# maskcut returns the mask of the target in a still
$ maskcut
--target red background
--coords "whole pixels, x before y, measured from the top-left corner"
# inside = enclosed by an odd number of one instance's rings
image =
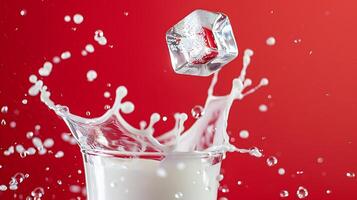
[[[142,119],[148,119],[152,112],[158,112],[169,117],[168,122],[162,122],[164,127],[171,127],[173,112],[189,112],[194,105],[204,103],[210,79],[173,74],[165,41],[165,31],[196,8],[225,12],[229,16],[240,51],[240,56],[221,71],[216,93],[224,94],[229,91],[232,79],[240,72],[243,49],[252,48],[255,52],[248,76],[257,82],[261,77],[269,77],[270,85],[236,104],[232,109],[228,129],[236,140],[235,144],[241,147],[259,146],[266,156],[275,155],[279,161],[275,167],[268,167],[263,160],[240,154],[230,154],[223,164],[225,178],[221,183],[228,186],[229,192],[219,194],[230,199],[280,199],[279,193],[283,188],[290,192],[288,199],[297,199],[296,191],[299,186],[305,186],[309,192],[307,199],[336,199],[357,200],[357,179],[345,177],[348,171],[357,172],[357,138],[356,134],[357,104],[356,58],[357,46],[357,5],[355,1],[325,0],[312,0],[289,1],[284,0],[262,1],[255,0],[245,1],[182,1],[176,0],[164,1],[124,1],[104,0],[100,1],[86,0],[75,1],[41,0],[0,0],[0,104],[10,106],[7,114],[0,113],[0,118],[17,123],[16,129],[0,125],[0,184],[6,184],[16,172],[29,173],[30,177],[20,184],[17,191],[0,192],[0,199],[11,199],[29,195],[34,188],[40,186],[45,188],[45,199],[70,199],[82,195],[71,193],[68,188],[73,184],[84,184],[84,176],[76,171],[83,168],[79,148],[62,141],[60,134],[68,131],[64,123],[41,103],[38,97],[27,97],[29,75],[37,72],[44,62],[66,50],[72,51],[72,58],[55,65],[50,77],[44,79],[51,91],[55,102],[69,106],[72,112],[84,116],[86,111],[90,111],[92,116],[100,116],[104,111],[104,105],[113,103],[112,99],[103,98],[103,93],[108,90],[113,94],[117,86],[124,85],[130,90],[127,98],[135,103],[136,111],[127,118],[135,125]],[[17,154],[6,157],[1,153],[11,145],[20,143],[27,147],[33,146],[25,136],[27,131],[33,131],[36,124],[41,125],[41,130],[36,133],[42,140],[49,137],[56,139],[52,151],[64,150],[64,158],[56,159],[52,154],[29,156],[22,158]],[[92,38],[96,29],[103,30],[109,45],[100,47]],[[66,23],[63,19],[66,14],[72,16],[80,12],[85,18],[82,24]],[[83,58],[80,53],[87,43],[95,44],[95,52]],[[90,83],[86,80],[86,71],[94,68],[98,73],[98,79]],[[238,138],[240,129],[250,130],[250,137],[246,140]],[[270,48],[264,41],[270,36],[274,36],[278,43]],[[270,107],[267,113],[259,112],[258,106],[263,103]],[[276,172],[280,166],[287,170],[283,177]],[[323,157],[324,161],[321,165],[316,161],[318,157]],[[28,101],[27,106],[20,103],[25,97]],[[21,8],[27,11],[25,16],[20,15]],[[296,171],[304,171],[303,175],[297,175]],[[237,185],[238,179],[243,182],[242,186]],[[57,184],[56,180],[62,180],[62,185]],[[332,194],[326,194],[326,190],[331,190]],[[301,42],[293,43],[300,38]],[[44,169],[50,167],[49,172]]]

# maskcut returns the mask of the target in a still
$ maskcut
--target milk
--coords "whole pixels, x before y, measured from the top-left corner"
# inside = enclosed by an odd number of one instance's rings
[[[107,157],[95,155],[84,154],[86,176],[88,200],[167,200],[171,199],[194,200],[217,200],[217,191],[219,184],[217,177],[220,171],[222,154],[211,156],[202,157],[197,155],[186,156],[172,155],[166,157],[162,160],[148,159]]]

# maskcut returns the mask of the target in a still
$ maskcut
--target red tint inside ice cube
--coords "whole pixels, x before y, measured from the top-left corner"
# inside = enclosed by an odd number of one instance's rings
[[[209,54],[204,55],[201,59],[193,61],[192,63],[195,64],[204,64],[216,57],[218,55],[217,46],[215,42],[214,36],[212,31],[209,29],[205,27],[202,27],[202,33],[199,33],[203,35],[205,42],[206,46],[212,50],[208,53]]]

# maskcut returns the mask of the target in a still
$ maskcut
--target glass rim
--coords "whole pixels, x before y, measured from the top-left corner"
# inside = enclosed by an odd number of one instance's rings
[[[85,149],[81,149],[82,154],[87,155],[99,156],[112,157],[129,157],[133,158],[138,157],[169,157],[174,156],[183,157],[202,158],[206,158],[211,157],[220,156],[224,155],[227,152],[223,150],[203,151],[182,152],[125,152],[110,150],[101,150]]]

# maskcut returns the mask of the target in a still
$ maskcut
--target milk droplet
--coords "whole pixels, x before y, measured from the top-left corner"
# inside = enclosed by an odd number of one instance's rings
[[[126,102],[124,102],[121,106],[121,111],[126,114],[128,114],[134,111],[135,107],[133,103],[128,101]]]
[[[109,98],[111,96],[110,92],[106,91],[104,93],[104,97],[107,98]]]
[[[273,156],[271,156],[267,158],[266,161],[267,165],[270,167],[271,167],[277,164],[278,162],[277,158]]]
[[[25,175],[22,173],[19,172],[17,173],[13,176],[12,176],[10,181],[9,184],[10,185],[16,185],[22,183],[25,178]]]
[[[54,140],[51,138],[49,138],[45,140],[43,144],[46,148],[50,148],[53,147],[54,143]]]
[[[239,136],[243,139],[247,139],[249,136],[249,132],[246,130],[241,130],[239,134]]]
[[[76,185],[71,185],[69,189],[72,193],[79,193],[81,189],[80,186]]]
[[[60,185],[62,185],[62,181],[61,180],[57,180],[57,184]]]
[[[10,125],[11,128],[16,128],[16,122],[15,121],[11,121],[9,125]]]
[[[55,154],[55,158],[62,158],[64,156],[64,152],[63,151],[59,151]]]
[[[30,131],[26,133],[26,138],[31,139],[33,137],[34,133],[31,131]]]
[[[322,164],[324,162],[324,158],[320,157],[317,158],[317,163],[320,164]]]
[[[289,192],[287,190],[284,190],[280,191],[280,196],[281,198],[285,198],[289,196]]]
[[[85,46],[85,50],[89,53],[93,53],[95,50],[93,45],[92,44],[88,44]]]
[[[260,85],[263,86],[267,86],[269,83],[269,79],[265,78],[262,78],[260,82]]]
[[[71,57],[71,53],[68,51],[66,51],[61,54],[61,59],[65,60],[70,58]]]
[[[90,82],[94,81],[97,77],[97,72],[94,70],[89,70],[87,73],[87,80]]]
[[[279,176],[280,175],[284,175],[286,171],[285,170],[284,168],[279,168],[278,171]]]
[[[238,186],[240,186],[244,183],[242,181],[238,180],[237,183]]]
[[[23,16],[24,16],[28,13],[27,12],[25,9],[21,9],[20,11],[20,15]]]
[[[7,186],[5,185],[0,185],[0,191],[6,191],[7,190]]]
[[[2,106],[1,110],[1,114],[2,113],[6,114],[8,111],[8,106]]]
[[[28,102],[28,100],[27,99],[23,99],[22,102],[22,104],[26,105]]]
[[[267,105],[263,104],[262,103],[259,107],[259,111],[264,112],[266,112],[268,109]]]
[[[191,114],[193,118],[197,119],[201,117],[204,113],[204,108],[202,106],[198,105],[194,106],[191,110]]]
[[[82,56],[87,56],[88,54],[89,53],[85,50],[82,50],[81,53]]]
[[[331,194],[333,192],[331,190],[327,189],[326,192],[326,194]]]
[[[2,119],[1,121],[1,125],[4,126],[6,125],[6,123],[5,119]]]
[[[179,192],[178,192],[174,195],[176,199],[181,199],[183,197],[183,193]]]
[[[80,14],[76,13],[78,14],[76,14],[73,16],[73,20],[75,24],[80,24],[84,21],[84,17]]]
[[[54,56],[52,60],[52,62],[56,64],[60,63],[60,57],[56,56]]]
[[[308,196],[308,191],[305,187],[301,186],[300,185],[296,193],[298,198],[301,199],[302,199]]]
[[[224,185],[225,186],[221,186],[220,189],[222,193],[228,193],[229,192],[229,188],[228,187]]]
[[[70,22],[71,21],[71,17],[69,15],[65,15],[64,18],[65,23],[66,22]]]
[[[269,46],[274,46],[276,43],[276,39],[272,36],[270,37],[268,37],[266,41],[266,44]]]
[[[123,12],[124,16],[128,16],[129,14],[129,12],[125,11]]]
[[[43,197],[43,196],[45,193],[44,189],[42,187],[38,187],[36,188],[31,192],[31,196],[35,197],[35,199],[39,199],[39,198]]]
[[[346,175],[348,178],[355,178],[355,176],[356,176],[354,172],[347,172]]]

